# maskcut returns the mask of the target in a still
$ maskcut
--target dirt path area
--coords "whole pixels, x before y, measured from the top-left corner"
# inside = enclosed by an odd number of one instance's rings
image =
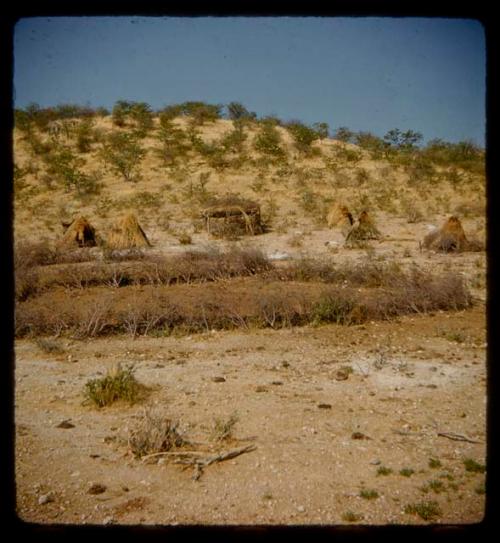
[[[342,524],[475,523],[482,519],[484,508],[484,474],[486,430],[486,380],[485,307],[480,303],[467,311],[405,317],[392,322],[372,322],[357,326],[330,325],[279,330],[225,331],[175,338],[110,338],[81,341],[63,340],[64,354],[46,354],[31,340],[16,341],[16,480],[19,518],[34,523],[106,524],[295,524]],[[192,470],[173,463],[173,457],[161,456],[146,463],[128,453],[127,437],[146,406],[179,423],[179,430],[189,441],[211,443],[215,419],[237,418],[230,438],[218,444],[222,452],[252,444],[256,448],[236,457],[207,466],[196,481]],[[90,379],[101,376],[116,363],[134,363],[136,379],[152,388],[143,405],[122,404],[101,409],[82,404],[84,384]]]

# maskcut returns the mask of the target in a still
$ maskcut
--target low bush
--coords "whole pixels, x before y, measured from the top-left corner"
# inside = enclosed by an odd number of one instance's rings
[[[147,455],[165,452],[181,447],[187,443],[178,430],[178,424],[158,411],[146,409],[141,417],[135,426],[129,430],[128,443],[129,449],[136,458],[139,458]]]
[[[102,378],[91,379],[85,385],[84,393],[85,401],[95,405],[100,408],[110,405],[120,399],[132,404],[138,401],[145,389],[135,378],[133,364],[123,368],[119,364],[111,370]]]

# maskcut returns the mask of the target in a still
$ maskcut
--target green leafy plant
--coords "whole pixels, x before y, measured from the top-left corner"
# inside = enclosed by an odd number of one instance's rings
[[[139,177],[139,169],[140,163],[145,154],[144,149],[139,145],[135,136],[127,133],[114,132],[110,134],[105,142],[101,151],[101,156],[105,163],[109,165],[114,172],[122,176],[125,181],[138,181]]]
[[[137,402],[145,387],[136,380],[134,373],[135,370],[133,364],[123,368],[119,364],[111,370],[102,378],[90,379],[85,385],[84,393],[85,400],[95,405],[100,408],[110,405],[119,400],[124,400],[131,404]]]

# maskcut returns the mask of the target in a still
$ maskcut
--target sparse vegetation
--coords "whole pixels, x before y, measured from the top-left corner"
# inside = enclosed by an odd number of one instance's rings
[[[429,458],[428,464],[429,468],[434,469],[436,469],[442,467],[442,464],[440,460],[436,458],[432,457],[433,458]]]
[[[426,502],[420,502],[412,504],[409,504],[405,507],[404,512],[411,515],[417,515],[424,520],[429,521],[434,520],[442,515],[442,512],[437,502],[435,501],[428,501]]]
[[[371,489],[362,489],[359,494],[360,497],[364,499],[369,500],[378,499],[379,495],[378,491]]]
[[[239,415],[235,412],[226,419],[216,418],[214,422],[211,437],[213,441],[217,442],[221,442],[231,439],[234,428],[239,419]]]
[[[104,143],[101,152],[101,156],[105,163],[116,173],[122,176],[125,181],[138,181],[140,177],[139,172],[139,166],[141,161],[145,154],[144,150],[138,143],[136,137],[128,133],[114,132],[108,135],[107,139]]]
[[[377,476],[385,476],[389,475],[393,473],[393,471],[392,469],[385,466],[380,466],[377,470]]]
[[[346,512],[342,514],[341,519],[346,522],[354,523],[363,520],[363,515],[355,513],[351,511],[346,511]]]
[[[416,471],[411,468],[402,468],[399,472],[400,475],[405,477],[409,477],[413,475],[415,472]]]
[[[123,400],[131,404],[136,403],[144,392],[146,388],[137,381],[134,374],[135,370],[133,364],[123,367],[119,364],[109,371],[106,376],[89,380],[85,385],[84,394],[86,401],[100,408],[110,405],[119,400]]]
[[[40,337],[35,339],[35,343],[39,349],[48,354],[58,354],[58,355],[62,354],[66,351],[61,342],[54,339]]]
[[[178,430],[178,423],[175,422],[159,410],[145,409],[142,414],[136,425],[129,430],[128,443],[129,449],[136,458],[140,458],[147,455],[165,452],[182,447],[188,443]]]
[[[467,458],[463,460],[463,463],[466,471],[470,473],[484,473],[486,470],[486,466],[482,464],[479,463],[473,459],[469,458]]]

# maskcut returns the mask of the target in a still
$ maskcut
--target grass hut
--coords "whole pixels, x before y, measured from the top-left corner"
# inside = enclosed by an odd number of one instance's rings
[[[112,249],[124,249],[150,247],[151,245],[145,233],[138,222],[137,217],[133,214],[128,214],[116,222],[113,226],[107,240],[107,246]]]
[[[64,222],[62,226],[66,228],[63,238],[60,242],[61,246],[69,248],[80,247],[92,247],[96,246],[95,228],[89,223],[85,217],[80,216],[68,224]]]
[[[365,209],[359,216],[357,224],[351,228],[346,237],[346,244],[352,244],[354,245],[358,242],[363,241],[380,239],[382,236],[373,219]]]
[[[352,215],[349,210],[345,205],[341,205],[337,203],[337,204],[333,206],[327,216],[327,223],[329,228],[347,225],[351,226],[355,223]]]
[[[238,196],[230,195],[215,201],[208,207],[203,210],[202,214],[207,232],[215,236],[222,237],[233,237],[239,235],[254,235],[262,233],[261,212],[260,205],[253,201],[244,199]]]
[[[470,250],[474,244],[471,244],[466,237],[460,220],[455,216],[450,216],[440,229],[435,230],[426,235],[423,241],[422,246],[427,249],[443,252],[458,252]]]

